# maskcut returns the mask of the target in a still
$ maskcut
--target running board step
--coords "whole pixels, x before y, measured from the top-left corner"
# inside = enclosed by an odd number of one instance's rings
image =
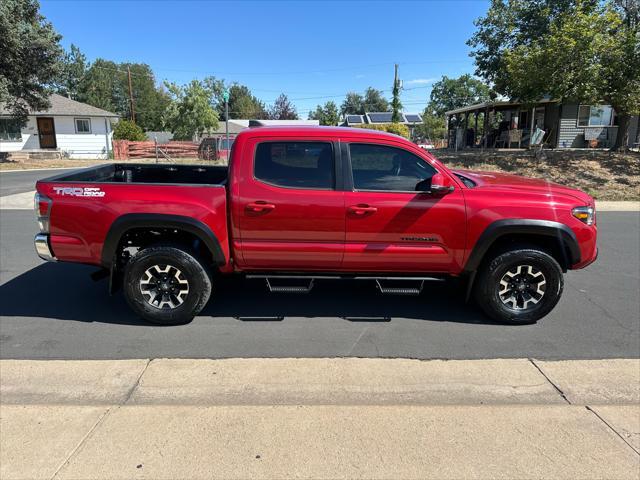
[[[272,283],[274,279],[273,277],[265,277],[267,287],[271,293],[309,293],[312,289],[314,285],[314,278],[309,279],[306,285],[275,285]]]
[[[383,294],[395,295],[416,296],[420,295],[423,289],[424,285],[424,280],[420,280],[416,287],[408,287],[404,286],[400,287],[396,286],[383,286],[382,280],[376,279],[376,285],[379,291]]]

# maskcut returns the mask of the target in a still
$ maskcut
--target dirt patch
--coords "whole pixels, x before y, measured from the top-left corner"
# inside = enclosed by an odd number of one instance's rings
[[[557,150],[544,152],[544,157],[536,159],[531,151],[464,151],[456,152],[439,150],[432,152],[450,168],[491,171],[515,174],[530,177],[547,179],[557,183],[582,190],[599,200],[640,200],[640,153],[635,152],[623,153],[616,153],[598,150],[588,151]]]

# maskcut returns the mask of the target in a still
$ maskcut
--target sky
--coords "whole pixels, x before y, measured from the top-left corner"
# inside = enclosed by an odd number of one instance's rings
[[[399,63],[399,76],[403,82],[402,100],[405,113],[421,112],[426,106],[432,83],[444,75],[454,77],[475,71],[466,41],[474,32],[473,20],[487,13],[489,0],[435,1],[187,1],[145,1],[41,0],[41,12],[62,36],[62,46],[77,45],[90,61],[103,58],[118,62],[138,62],[150,65],[159,83],[165,80],[181,83],[211,75],[248,86],[256,96],[269,105],[282,92],[293,101],[302,119],[318,104],[333,100],[339,105],[348,91],[362,92],[369,86],[382,90],[387,98],[391,97],[394,63]]]

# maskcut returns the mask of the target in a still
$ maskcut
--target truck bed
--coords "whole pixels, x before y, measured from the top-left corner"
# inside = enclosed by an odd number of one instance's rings
[[[228,177],[228,166],[215,166],[168,164],[147,164],[115,163],[91,167],[63,174],[48,178],[43,181],[60,183],[68,182],[97,183],[179,184],[202,185],[225,185]]]
[[[103,249],[106,239],[116,220],[129,222],[126,227],[133,229],[150,225],[159,230],[171,226],[176,219],[189,219],[194,223],[200,223],[217,238],[225,259],[229,256],[226,200],[227,166],[116,163],[97,166],[65,173],[39,181],[36,185],[37,192],[50,202],[50,222],[48,243],[54,255],[61,260],[98,265],[103,265],[111,259],[103,257]]]

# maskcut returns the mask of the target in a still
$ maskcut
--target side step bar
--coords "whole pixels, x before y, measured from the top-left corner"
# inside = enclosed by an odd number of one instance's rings
[[[273,277],[266,277],[265,279],[267,287],[271,293],[309,293],[312,289],[314,285],[314,278],[308,279],[308,283],[305,285],[276,285],[272,284]]]
[[[424,280],[420,281],[417,287],[399,287],[383,286],[382,281],[376,278],[376,285],[379,291],[383,294],[398,295],[415,296],[420,295],[423,289],[424,285]]]
[[[306,275],[278,275],[250,274],[245,277],[251,279],[264,279],[269,292],[274,293],[308,293],[313,289],[315,280],[322,279],[337,280],[341,279],[362,280],[375,280],[377,289],[383,294],[415,296],[421,294],[425,281],[444,281],[444,278],[430,277],[376,277],[358,276],[354,277],[346,276],[324,276],[320,275],[316,276]]]

